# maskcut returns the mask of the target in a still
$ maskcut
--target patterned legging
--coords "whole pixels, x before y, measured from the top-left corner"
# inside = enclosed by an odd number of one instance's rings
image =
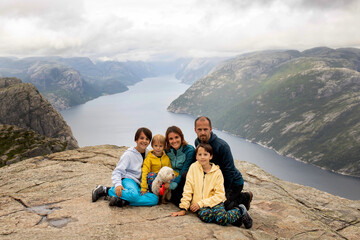
[[[197,214],[202,221],[209,223],[216,223],[223,226],[229,224],[233,223],[241,217],[241,213],[240,209],[236,208],[233,209],[228,211],[225,210],[224,203],[221,203],[211,208],[210,207],[206,207],[200,208]]]
[[[151,173],[148,173],[147,177],[148,191],[151,192],[152,192],[152,184],[157,175],[157,174],[153,172],[149,172]]]

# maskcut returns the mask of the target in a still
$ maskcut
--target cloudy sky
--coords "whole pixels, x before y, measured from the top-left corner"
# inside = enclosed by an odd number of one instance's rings
[[[0,0],[0,56],[31,56],[54,55],[67,57],[74,56],[86,56],[96,59],[134,60],[167,59],[186,56],[195,57],[232,56],[245,52],[269,49],[293,49],[302,50],[319,46],[326,46],[334,48],[345,47],[360,47],[360,0],[354,0],[175,0],[19,0]]]

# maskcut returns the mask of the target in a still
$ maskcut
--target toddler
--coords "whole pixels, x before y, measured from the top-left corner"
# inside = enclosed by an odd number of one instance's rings
[[[147,193],[148,189],[151,193],[151,187],[154,180],[157,174],[163,166],[167,166],[171,168],[171,163],[169,157],[165,153],[164,149],[165,145],[165,138],[162,134],[158,134],[153,137],[151,144],[153,150],[150,151],[144,161],[142,168],[141,192],[142,195]],[[169,184],[164,187],[168,189]]]

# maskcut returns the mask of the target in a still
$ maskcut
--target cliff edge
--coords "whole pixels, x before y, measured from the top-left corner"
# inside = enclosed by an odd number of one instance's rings
[[[91,202],[91,190],[98,184],[111,186],[111,173],[126,148],[108,145],[81,148],[29,159],[4,167],[0,169],[0,235],[2,239],[71,239],[213,239],[358,239],[360,232],[360,201],[354,201],[331,195],[312,188],[280,180],[251,163],[236,160],[236,165],[241,171],[246,182],[244,190],[251,190],[255,195],[249,212],[254,220],[253,227],[249,230],[232,226],[225,227],[201,222],[195,214],[190,213],[183,217],[170,217],[170,213],[179,209],[172,204],[160,205],[152,207],[109,207],[107,201],[101,199],[94,203]]]
[[[13,78],[0,78],[0,124],[14,125],[26,129],[30,129],[42,135],[53,138],[57,138],[64,142],[67,142],[67,149],[74,149],[78,147],[78,143],[74,137],[70,128],[59,113],[39,92],[31,83],[22,83],[21,79]]]

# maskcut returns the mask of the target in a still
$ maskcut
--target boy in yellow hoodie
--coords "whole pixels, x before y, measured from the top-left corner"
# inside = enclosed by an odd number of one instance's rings
[[[189,209],[193,212],[196,212],[201,220],[208,223],[213,222],[222,225],[232,224],[238,226],[244,223],[245,228],[251,228],[252,224],[252,220],[244,205],[242,204],[232,210],[226,211],[224,205],[224,201],[226,200],[224,186],[224,179],[221,171],[218,166],[210,162],[213,156],[212,148],[210,144],[200,143],[196,149],[196,158],[197,162],[193,163],[190,167],[186,177],[186,182],[184,187],[183,196],[179,205],[180,211],[172,213],[172,216],[184,216]]]
[[[143,163],[142,169],[141,190],[141,195],[146,194],[148,190],[151,192],[151,185],[157,174],[163,166],[171,167],[171,163],[169,157],[165,153],[164,149],[165,145],[165,138],[162,134],[158,134],[153,137],[151,144],[152,148],[153,148],[146,157]],[[166,188],[170,187],[168,183],[165,187]]]

